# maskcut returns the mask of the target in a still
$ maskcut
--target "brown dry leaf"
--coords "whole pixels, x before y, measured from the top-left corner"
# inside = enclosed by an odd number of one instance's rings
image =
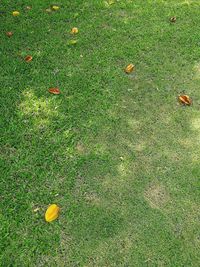
[[[13,32],[9,31],[11,32],[6,32],[6,34],[9,38],[10,37],[13,35]]]
[[[25,57],[25,61],[28,62],[32,61],[33,57],[29,55]]]
[[[53,204],[49,206],[45,213],[45,219],[48,223],[49,222],[53,221],[58,218],[60,210],[60,208],[55,204]]]
[[[135,70],[135,66],[133,64],[129,64],[125,69],[125,72],[128,74]]]
[[[192,99],[187,95],[180,95],[178,98],[180,103],[181,103],[185,105],[191,105],[192,103]]]
[[[61,93],[60,92],[59,88],[49,88],[49,93],[57,95]]]
[[[175,16],[170,18],[170,22],[175,23],[176,21],[176,17]]]

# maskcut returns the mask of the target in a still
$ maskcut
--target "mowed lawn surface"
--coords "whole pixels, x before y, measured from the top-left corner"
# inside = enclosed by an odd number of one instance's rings
[[[2,0],[1,5],[1,42],[0,139],[1,143],[0,206],[0,266],[5,267],[47,266],[82,267],[133,267],[142,266],[194,267],[199,266],[200,252],[200,68],[200,1],[122,0],[111,1],[93,0],[60,1],[56,4],[46,0],[25,1],[14,1]],[[58,204],[61,208],[59,219],[51,223],[44,222],[45,209],[52,203]],[[183,93],[188,94],[193,100],[193,105],[189,107],[180,106],[176,97]],[[136,71],[130,75],[124,74],[124,69],[130,62],[136,65]],[[52,4],[60,5],[59,11],[48,13],[44,11]],[[61,95],[53,95],[48,92],[49,87],[60,87]],[[75,37],[70,34],[71,27],[78,27],[79,32]],[[23,60],[26,55],[33,55],[33,60],[28,63]],[[21,16],[15,17],[11,16],[13,10],[18,10]],[[176,24],[169,21],[171,16],[177,16]],[[69,40],[78,40],[76,45],[68,45]],[[8,30],[14,33],[10,38],[5,35]],[[31,11],[26,9],[26,5],[32,5]]]

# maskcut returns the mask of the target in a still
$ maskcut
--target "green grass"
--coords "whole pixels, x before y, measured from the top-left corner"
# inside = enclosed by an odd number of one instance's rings
[[[19,266],[110,267],[162,266],[173,267],[199,266],[200,250],[200,190],[200,155],[200,30],[199,1],[119,0],[110,5],[101,0],[88,1],[84,0],[68,1],[60,0],[57,4],[62,8],[48,15],[44,10],[54,3],[47,1],[14,1],[2,0],[1,5],[1,76],[0,105],[1,109],[0,124],[1,157],[0,198],[0,266],[5,267]],[[56,203],[62,208],[59,219],[51,223],[45,223],[44,218],[45,209],[52,203]],[[194,104],[190,107],[182,107],[177,102],[177,95],[185,93],[192,97]],[[133,75],[126,75],[123,68],[130,63],[135,64],[136,70]],[[60,87],[62,93],[56,97],[48,93],[48,87]],[[79,34],[73,38],[69,33],[72,27],[79,27]],[[27,64],[22,58],[29,54],[33,56],[33,61]],[[72,39],[77,39],[78,43],[72,47],[67,44]],[[173,24],[168,21],[171,16],[177,16],[177,22]],[[13,10],[20,10],[20,17],[12,17]],[[6,31],[13,31],[14,35],[10,39],[6,35]],[[32,10],[26,10],[26,6],[32,4]]]

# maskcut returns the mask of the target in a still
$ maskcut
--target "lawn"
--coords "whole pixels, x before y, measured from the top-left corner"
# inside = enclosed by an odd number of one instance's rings
[[[59,267],[164,267],[198,267],[200,260],[200,80],[200,1],[184,0],[81,0],[71,1],[61,0],[57,3],[45,0],[30,1],[26,0],[12,1],[2,0],[0,14],[1,24],[0,127],[0,164],[1,168],[0,185],[0,267],[38,267],[42,266]],[[45,222],[44,215],[47,207],[54,202],[62,209],[59,218],[51,223]],[[183,106],[176,99],[181,94],[188,94],[194,102],[191,106]],[[135,71],[128,75],[124,72],[124,68],[131,63],[135,64]],[[47,91],[52,87],[58,87],[61,92],[58,96]],[[53,3],[60,7],[58,11],[46,12]],[[72,27],[78,27],[79,32],[75,35],[70,34]],[[23,59],[29,54],[34,58],[29,63]],[[16,17],[12,16],[14,10],[20,11],[20,15]],[[175,23],[169,22],[172,16],[178,17]],[[11,37],[5,36],[8,31],[14,32]],[[77,40],[76,44],[70,44],[71,40]],[[25,6],[32,6],[30,10]]]

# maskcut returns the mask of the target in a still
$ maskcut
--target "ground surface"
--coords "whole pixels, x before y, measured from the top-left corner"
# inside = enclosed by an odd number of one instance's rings
[[[23,1],[10,1],[2,0],[1,5],[1,42],[0,139],[1,143],[0,210],[0,266],[59,266],[110,267],[161,266],[180,267],[199,266],[200,252],[200,201],[200,66],[200,1],[150,1],[133,0],[108,2],[99,0],[83,1],[59,1],[60,10],[49,14],[44,11],[53,3],[47,0]],[[44,212],[50,203],[57,203],[62,209],[59,219],[51,223],[44,222]],[[181,93],[186,93],[192,97],[194,104],[190,107],[182,107],[177,102],[177,96]],[[123,70],[128,63],[136,64],[136,70],[133,75],[126,75]],[[48,87],[60,87],[61,93],[58,97],[48,93]],[[79,27],[79,34],[73,38],[69,33],[72,27]],[[24,56],[31,54],[34,59],[28,63],[23,60]],[[77,45],[67,46],[70,39],[78,39]],[[173,16],[177,16],[177,23],[171,24],[168,19]],[[12,17],[13,10],[21,11],[19,17]],[[13,31],[14,35],[10,39],[6,35],[6,31]],[[26,10],[26,5],[32,5],[32,10]]]

